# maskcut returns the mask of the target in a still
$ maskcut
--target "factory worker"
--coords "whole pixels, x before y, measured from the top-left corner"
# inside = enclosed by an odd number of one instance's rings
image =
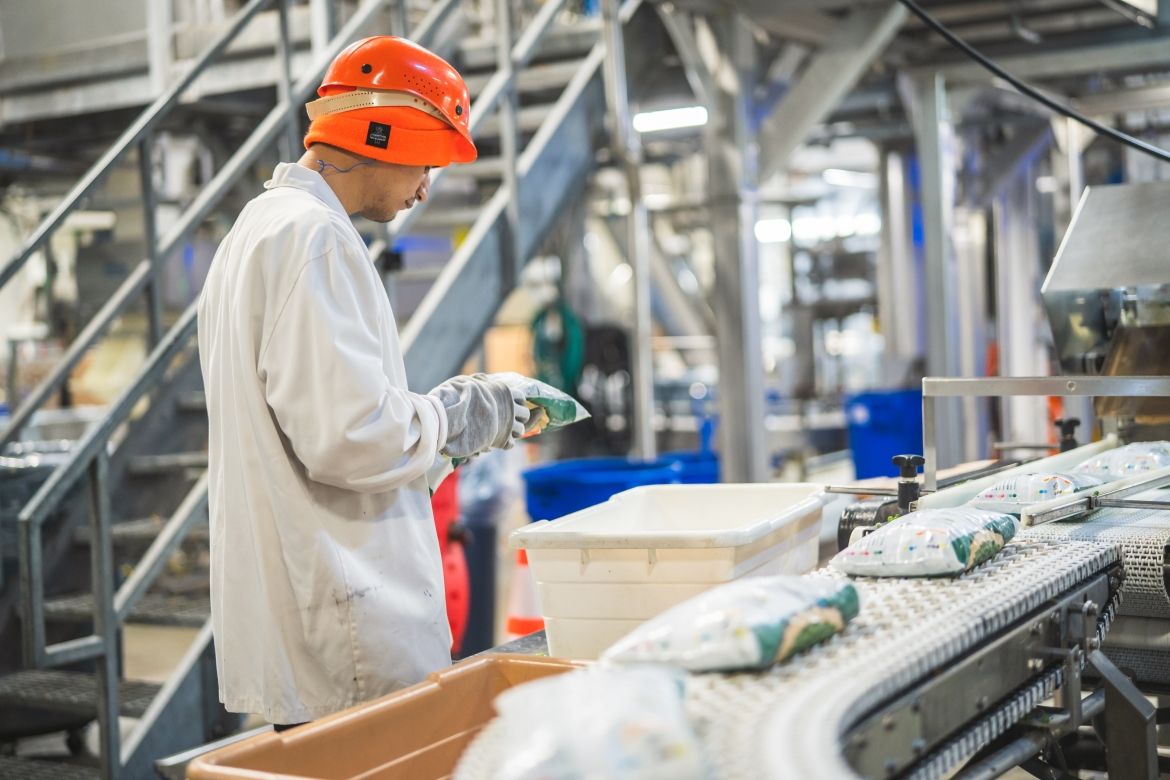
[[[483,376],[454,378],[424,395],[409,391],[394,317],[384,289],[350,214],[384,223],[428,196],[429,167],[474,161],[477,152],[469,134],[468,88],[446,61],[407,40],[384,36],[356,42],[336,57],[308,110],[311,123],[300,161],[278,165],[263,193],[246,205],[215,255],[198,307],[198,340],[210,422],[209,471],[212,614],[220,696],[228,711],[257,713],[281,727],[302,723],[409,685],[451,662],[442,565],[429,498],[446,457],[469,457],[493,448],[507,448],[522,433],[529,414],[522,398],[506,386]]]

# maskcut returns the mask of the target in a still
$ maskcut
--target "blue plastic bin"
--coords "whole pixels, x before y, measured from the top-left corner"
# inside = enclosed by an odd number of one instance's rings
[[[646,461],[615,457],[565,461],[530,469],[524,473],[527,509],[532,520],[552,520],[605,501],[613,495],[636,486],[656,484],[676,484],[682,482],[683,466],[678,460],[660,459]]]
[[[920,389],[873,391],[848,397],[844,404],[851,451],[858,479],[883,476],[896,476],[898,472],[891,462],[893,455],[908,453],[921,453],[923,442],[922,419],[922,393]]]
[[[710,451],[681,451],[662,454],[661,459],[678,462],[682,468],[679,482],[685,484],[714,484],[720,482],[720,462],[717,454]]]

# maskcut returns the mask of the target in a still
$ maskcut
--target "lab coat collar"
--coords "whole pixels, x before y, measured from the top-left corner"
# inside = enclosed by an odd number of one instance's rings
[[[265,189],[273,189],[279,187],[290,187],[302,190],[316,197],[342,215],[348,217],[344,207],[335,193],[318,172],[309,169],[296,163],[280,163],[275,168],[271,179],[264,184]]]

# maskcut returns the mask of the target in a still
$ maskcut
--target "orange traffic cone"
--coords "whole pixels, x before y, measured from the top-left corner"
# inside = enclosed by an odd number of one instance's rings
[[[509,596],[509,607],[505,630],[507,642],[543,630],[544,624],[537,602],[535,584],[530,571],[525,550],[518,550]]]

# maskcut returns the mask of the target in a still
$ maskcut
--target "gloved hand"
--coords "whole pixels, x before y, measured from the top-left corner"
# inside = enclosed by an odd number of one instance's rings
[[[448,439],[441,453],[452,458],[468,458],[492,448],[509,449],[524,432],[530,413],[522,393],[501,382],[480,374],[455,377],[434,388],[429,394],[439,399],[446,411],[448,422]]]

